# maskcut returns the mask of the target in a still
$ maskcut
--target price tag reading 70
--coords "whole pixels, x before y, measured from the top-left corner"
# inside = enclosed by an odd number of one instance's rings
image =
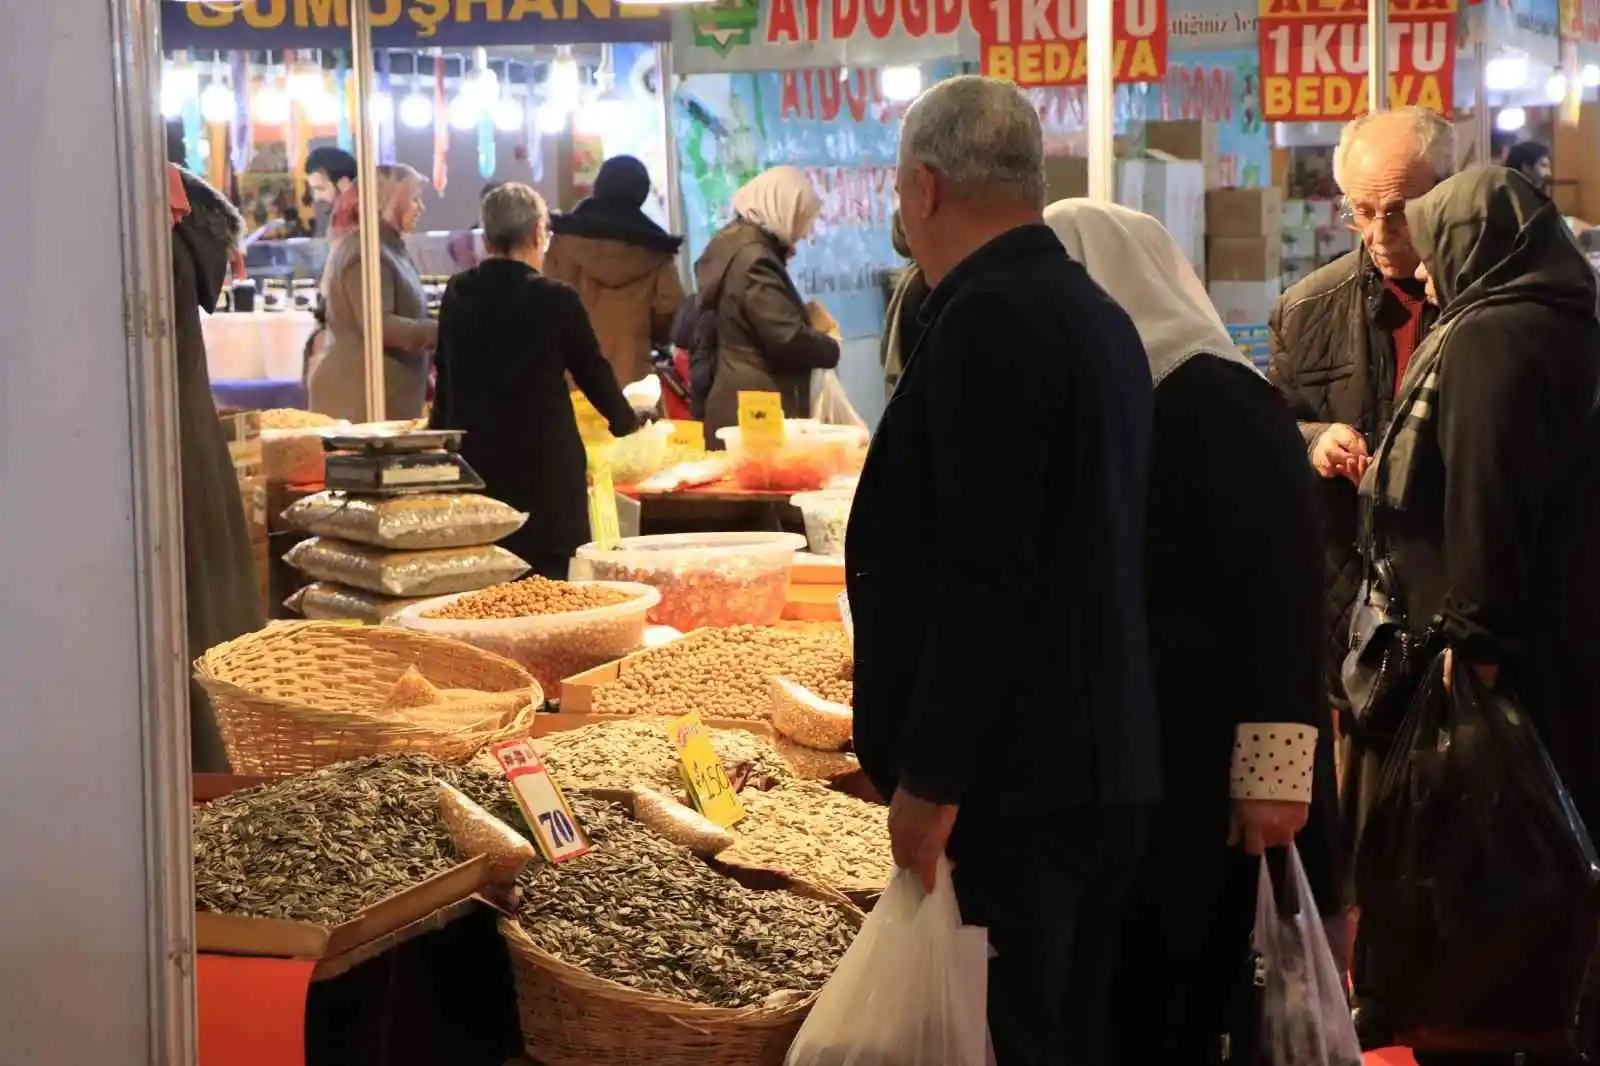
[[[672,721],[671,731],[678,749],[684,782],[695,807],[707,818],[725,828],[731,827],[745,817],[745,812],[710,741],[698,713],[692,713]]]
[[[505,742],[495,746],[492,753],[506,774],[514,795],[533,833],[540,851],[547,861],[558,864],[586,854],[590,845],[579,827],[564,797],[536,752],[526,739]]]

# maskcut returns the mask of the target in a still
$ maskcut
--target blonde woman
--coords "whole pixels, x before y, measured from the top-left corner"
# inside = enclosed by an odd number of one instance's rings
[[[739,391],[779,392],[786,416],[809,416],[811,371],[837,367],[841,346],[826,330],[832,320],[815,320],[785,268],[797,245],[808,237],[820,213],[821,202],[809,178],[793,167],[779,165],[756,176],[733,196],[734,220],[713,237],[695,267],[699,291],[694,347],[691,357],[691,389],[697,414],[702,410],[707,447],[721,448],[714,431],[736,424]]]
[[[385,395],[385,419],[413,419],[421,416],[427,393],[431,354],[437,338],[437,324],[428,317],[425,293],[419,274],[409,258],[403,240],[423,214],[421,175],[408,165],[378,166],[375,190],[378,200]],[[311,409],[328,416],[356,421],[368,421],[365,393],[361,267],[361,243],[354,229],[336,238],[324,272],[327,340],[326,352],[308,374]]]

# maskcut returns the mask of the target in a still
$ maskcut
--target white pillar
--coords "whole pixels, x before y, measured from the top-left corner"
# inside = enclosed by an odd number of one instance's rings
[[[1086,41],[1087,55],[1085,116],[1088,152],[1088,194],[1090,199],[1106,202],[1115,200],[1115,176],[1112,0],[1087,0]]]
[[[367,421],[382,421],[387,417],[385,399],[385,370],[382,340],[381,274],[379,214],[376,191],[376,147],[370,108],[373,80],[374,56],[371,41],[370,0],[356,0],[351,9],[352,52],[356,85],[354,117],[359,197],[359,239],[361,243],[361,284],[362,296],[366,413]],[[435,116],[435,121],[442,121],[444,116]],[[443,62],[436,54],[434,62]]]
[[[173,351],[170,328],[170,237],[155,86],[158,6],[153,0],[53,0],[11,6],[0,52],[0,84],[12,105],[0,110],[0,142],[8,147],[0,194],[13,209],[0,214],[0,290],[6,293],[6,324],[0,352],[0,661],[0,842],[0,902],[9,917],[0,926],[0,1063],[36,1066],[72,1063],[193,1064],[191,956],[192,895],[187,886],[187,728]]]
[[[1387,106],[1387,81],[1389,70],[1387,47],[1387,35],[1388,21],[1387,0],[1368,0],[1367,40],[1369,95],[1369,110],[1374,112],[1382,110]]]

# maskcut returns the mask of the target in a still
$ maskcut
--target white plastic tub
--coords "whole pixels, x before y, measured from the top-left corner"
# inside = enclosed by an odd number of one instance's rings
[[[821,491],[796,494],[790,500],[801,512],[810,551],[815,555],[839,558],[844,555],[846,528],[854,495],[844,491]]]
[[[558,693],[562,679],[627,655],[643,646],[647,614],[661,601],[659,591],[647,585],[615,582],[574,582],[578,584],[599,584],[633,596],[625,602],[587,610],[512,618],[471,620],[425,617],[466,593],[430,599],[410,606],[393,617],[391,624],[459,640],[512,659],[534,676],[547,693]]]
[[[786,602],[789,577],[796,552],[806,546],[805,539],[795,533],[713,532],[623,538],[615,548],[603,549],[590,542],[576,552],[579,567],[598,580],[647,583],[661,593],[661,602],[649,611],[650,623],[670,626],[683,632],[706,626],[723,627],[744,624],[771,625],[780,620]]]

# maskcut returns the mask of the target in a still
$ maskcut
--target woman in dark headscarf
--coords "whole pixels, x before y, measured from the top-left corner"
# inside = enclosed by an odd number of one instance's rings
[[[1595,414],[1600,358],[1596,274],[1574,244],[1557,208],[1514,170],[1480,166],[1460,173],[1406,206],[1407,224],[1439,319],[1408,365],[1393,420],[1361,486],[1372,517],[1368,559],[1387,558],[1392,576],[1383,590],[1409,630],[1420,633],[1437,619],[1452,656],[1464,659],[1487,687],[1513,693],[1537,728],[1579,812],[1591,828],[1600,823],[1600,569],[1600,440]],[[1360,921],[1356,978],[1360,989],[1368,939],[1377,943],[1383,918],[1367,905],[1363,873],[1357,884]],[[1461,1027],[1495,1027],[1492,1021],[1470,1016],[1496,1004],[1463,1004]],[[1416,1054],[1422,1063],[1458,1061],[1455,1055]],[[1381,1010],[1384,989],[1368,989]]]
[[[646,166],[635,157],[623,155],[607,159],[599,171],[592,196],[552,221],[552,240],[545,258],[544,274],[576,288],[619,384],[624,385],[652,375],[651,347],[669,345],[673,323],[684,297],[675,259],[682,239],[669,234],[641,211],[652,186]]]

